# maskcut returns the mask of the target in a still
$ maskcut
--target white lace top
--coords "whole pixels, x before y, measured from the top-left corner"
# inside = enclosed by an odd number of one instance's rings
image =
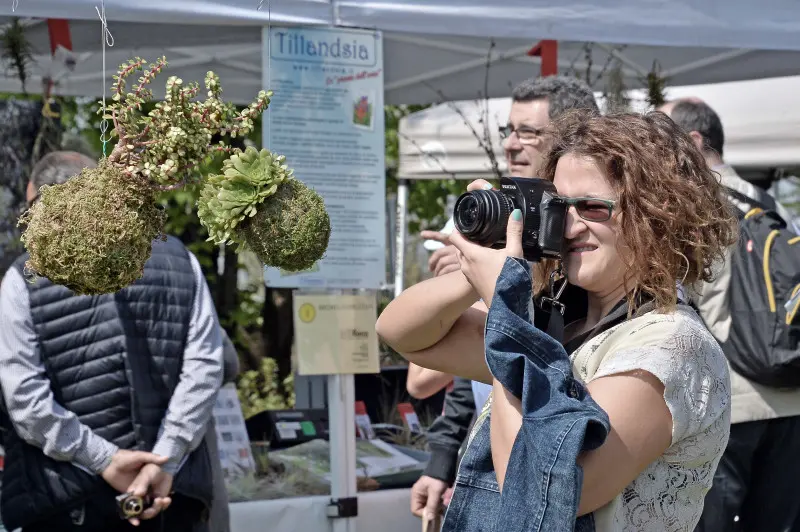
[[[694,311],[681,305],[675,312],[668,314],[651,313],[625,322],[595,337],[572,354],[573,371],[576,376],[587,382],[600,377],[638,369],[649,371],[665,385],[664,398],[673,418],[672,443],[665,453],[636,478],[615,500],[595,512],[596,532],[692,532],[702,513],[704,496],[711,486],[714,472],[727,443],[730,431],[730,381],[727,364],[721,349]]]

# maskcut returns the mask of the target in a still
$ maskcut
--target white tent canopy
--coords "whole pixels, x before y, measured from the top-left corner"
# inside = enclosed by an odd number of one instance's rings
[[[704,100],[718,112],[723,123],[726,136],[724,157],[727,162],[739,168],[751,171],[800,166],[800,107],[797,96],[800,92],[800,76],[780,78],[667,88],[668,99],[695,96]],[[484,130],[479,121],[484,114],[488,115],[492,144],[501,170],[505,170],[505,163],[497,128],[506,123],[511,103],[509,98],[488,100],[488,113],[485,101],[463,101],[439,105],[405,117],[400,124],[400,155],[398,175],[407,179],[426,179],[452,176],[462,179],[472,179],[489,175],[491,170],[490,160],[465,122],[466,118],[477,133],[482,134]],[[638,90],[629,92],[634,110],[645,111],[644,94]]]
[[[591,0],[555,4],[541,0],[507,0],[501,4],[463,0],[416,0],[412,1],[366,0],[263,0],[258,11],[259,0],[105,0],[106,16],[115,41],[107,56],[108,77],[120,63],[136,55],[151,59],[164,55],[172,62],[169,71],[187,80],[201,80],[210,68],[221,76],[228,100],[247,103],[262,87],[261,27],[270,20],[273,25],[333,25],[384,30],[386,103],[423,103],[476,98],[481,91],[492,97],[506,96],[510,86],[539,73],[540,58],[526,55],[540,39],[559,39],[559,71],[590,72],[598,78],[611,58],[621,63],[629,87],[636,88],[656,61],[672,85],[695,84],[800,74],[800,18],[797,7],[785,0],[767,0],[756,4],[745,0],[682,0],[632,3],[621,0]],[[42,76],[51,71],[47,25],[38,19],[48,17],[71,19],[72,43],[78,63],[73,72],[58,74],[57,94],[101,96],[103,85],[101,71],[101,26],[95,9],[100,0],[21,0],[12,14],[13,0],[3,0],[0,24],[13,15],[26,18],[29,36],[37,52],[34,75],[26,88],[38,92]],[[0,80],[0,91],[19,91],[19,83],[7,68]],[[486,85],[486,58],[493,37],[492,64]]]

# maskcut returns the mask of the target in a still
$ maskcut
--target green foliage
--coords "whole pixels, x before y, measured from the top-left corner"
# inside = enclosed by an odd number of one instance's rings
[[[6,26],[5,30],[0,38],[0,52],[2,60],[6,67],[14,73],[20,81],[23,93],[27,93],[26,84],[30,74],[29,69],[34,62],[33,55],[33,49],[26,37],[25,30],[18,17],[14,17]]]
[[[238,377],[237,388],[238,396],[241,403],[244,417],[248,418],[265,410],[269,410],[293,408],[295,400],[293,381],[293,376],[289,375],[281,383],[278,378],[278,366],[275,360],[271,358],[263,358],[259,370],[250,370],[245,372]]]
[[[652,69],[646,76],[644,80],[646,87],[646,102],[654,109],[658,108],[666,103],[666,85],[668,80],[661,73],[661,69],[658,61],[654,61]]]
[[[163,213],[155,204],[152,190],[139,180],[125,174],[104,159],[97,168],[85,169],[77,176],[60,185],[41,187],[39,201],[21,217],[20,224],[28,224],[21,239],[31,256],[26,265],[33,273],[47,277],[54,283],[64,285],[79,294],[92,295],[115,292],[130,284],[143,275],[144,265],[151,253],[151,243],[162,231],[164,220]]]

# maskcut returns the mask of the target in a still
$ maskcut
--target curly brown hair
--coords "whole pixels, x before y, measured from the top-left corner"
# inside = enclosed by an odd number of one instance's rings
[[[544,163],[541,176],[553,182],[559,158],[568,154],[592,158],[605,175],[618,197],[617,206],[621,213],[619,252],[635,285],[627,287],[629,306],[632,312],[641,293],[653,297],[657,310],[666,311],[673,309],[677,301],[677,281],[689,286],[712,280],[712,266],[724,257],[725,250],[736,242],[738,237],[737,221],[722,188],[718,174],[712,171],[690,137],[666,115],[660,112],[651,112],[644,115],[628,113],[600,116],[582,111],[566,113],[553,123],[553,145]],[[537,274],[539,282],[545,281],[554,265],[542,263]]]

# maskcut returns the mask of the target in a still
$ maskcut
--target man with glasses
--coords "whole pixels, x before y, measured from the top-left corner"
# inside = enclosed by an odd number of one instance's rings
[[[567,111],[577,109],[586,109],[599,113],[597,103],[590,87],[580,80],[569,76],[552,76],[526,80],[515,87],[512,93],[512,103],[507,124],[500,129],[508,169],[507,174],[514,177],[537,178],[545,156],[551,146],[546,130],[552,121]],[[455,387],[446,394],[444,414],[434,421],[427,433],[431,457],[423,475],[412,489],[411,505],[413,514],[420,515],[425,511],[432,515],[439,510],[444,495],[455,479],[459,450],[468,433],[468,428],[476,409],[482,407],[491,389],[489,385],[473,382],[470,387],[457,378]],[[437,276],[456,271],[460,268],[455,247],[449,244],[449,231],[422,231],[421,237],[441,247],[432,253],[429,262],[430,271]],[[430,370],[413,367],[409,369],[419,378],[439,379],[443,388],[453,377]],[[586,216],[603,216],[608,210],[608,206],[586,201],[579,206]],[[451,230],[453,225],[451,220],[446,227]],[[591,212],[596,207],[600,212]]]

